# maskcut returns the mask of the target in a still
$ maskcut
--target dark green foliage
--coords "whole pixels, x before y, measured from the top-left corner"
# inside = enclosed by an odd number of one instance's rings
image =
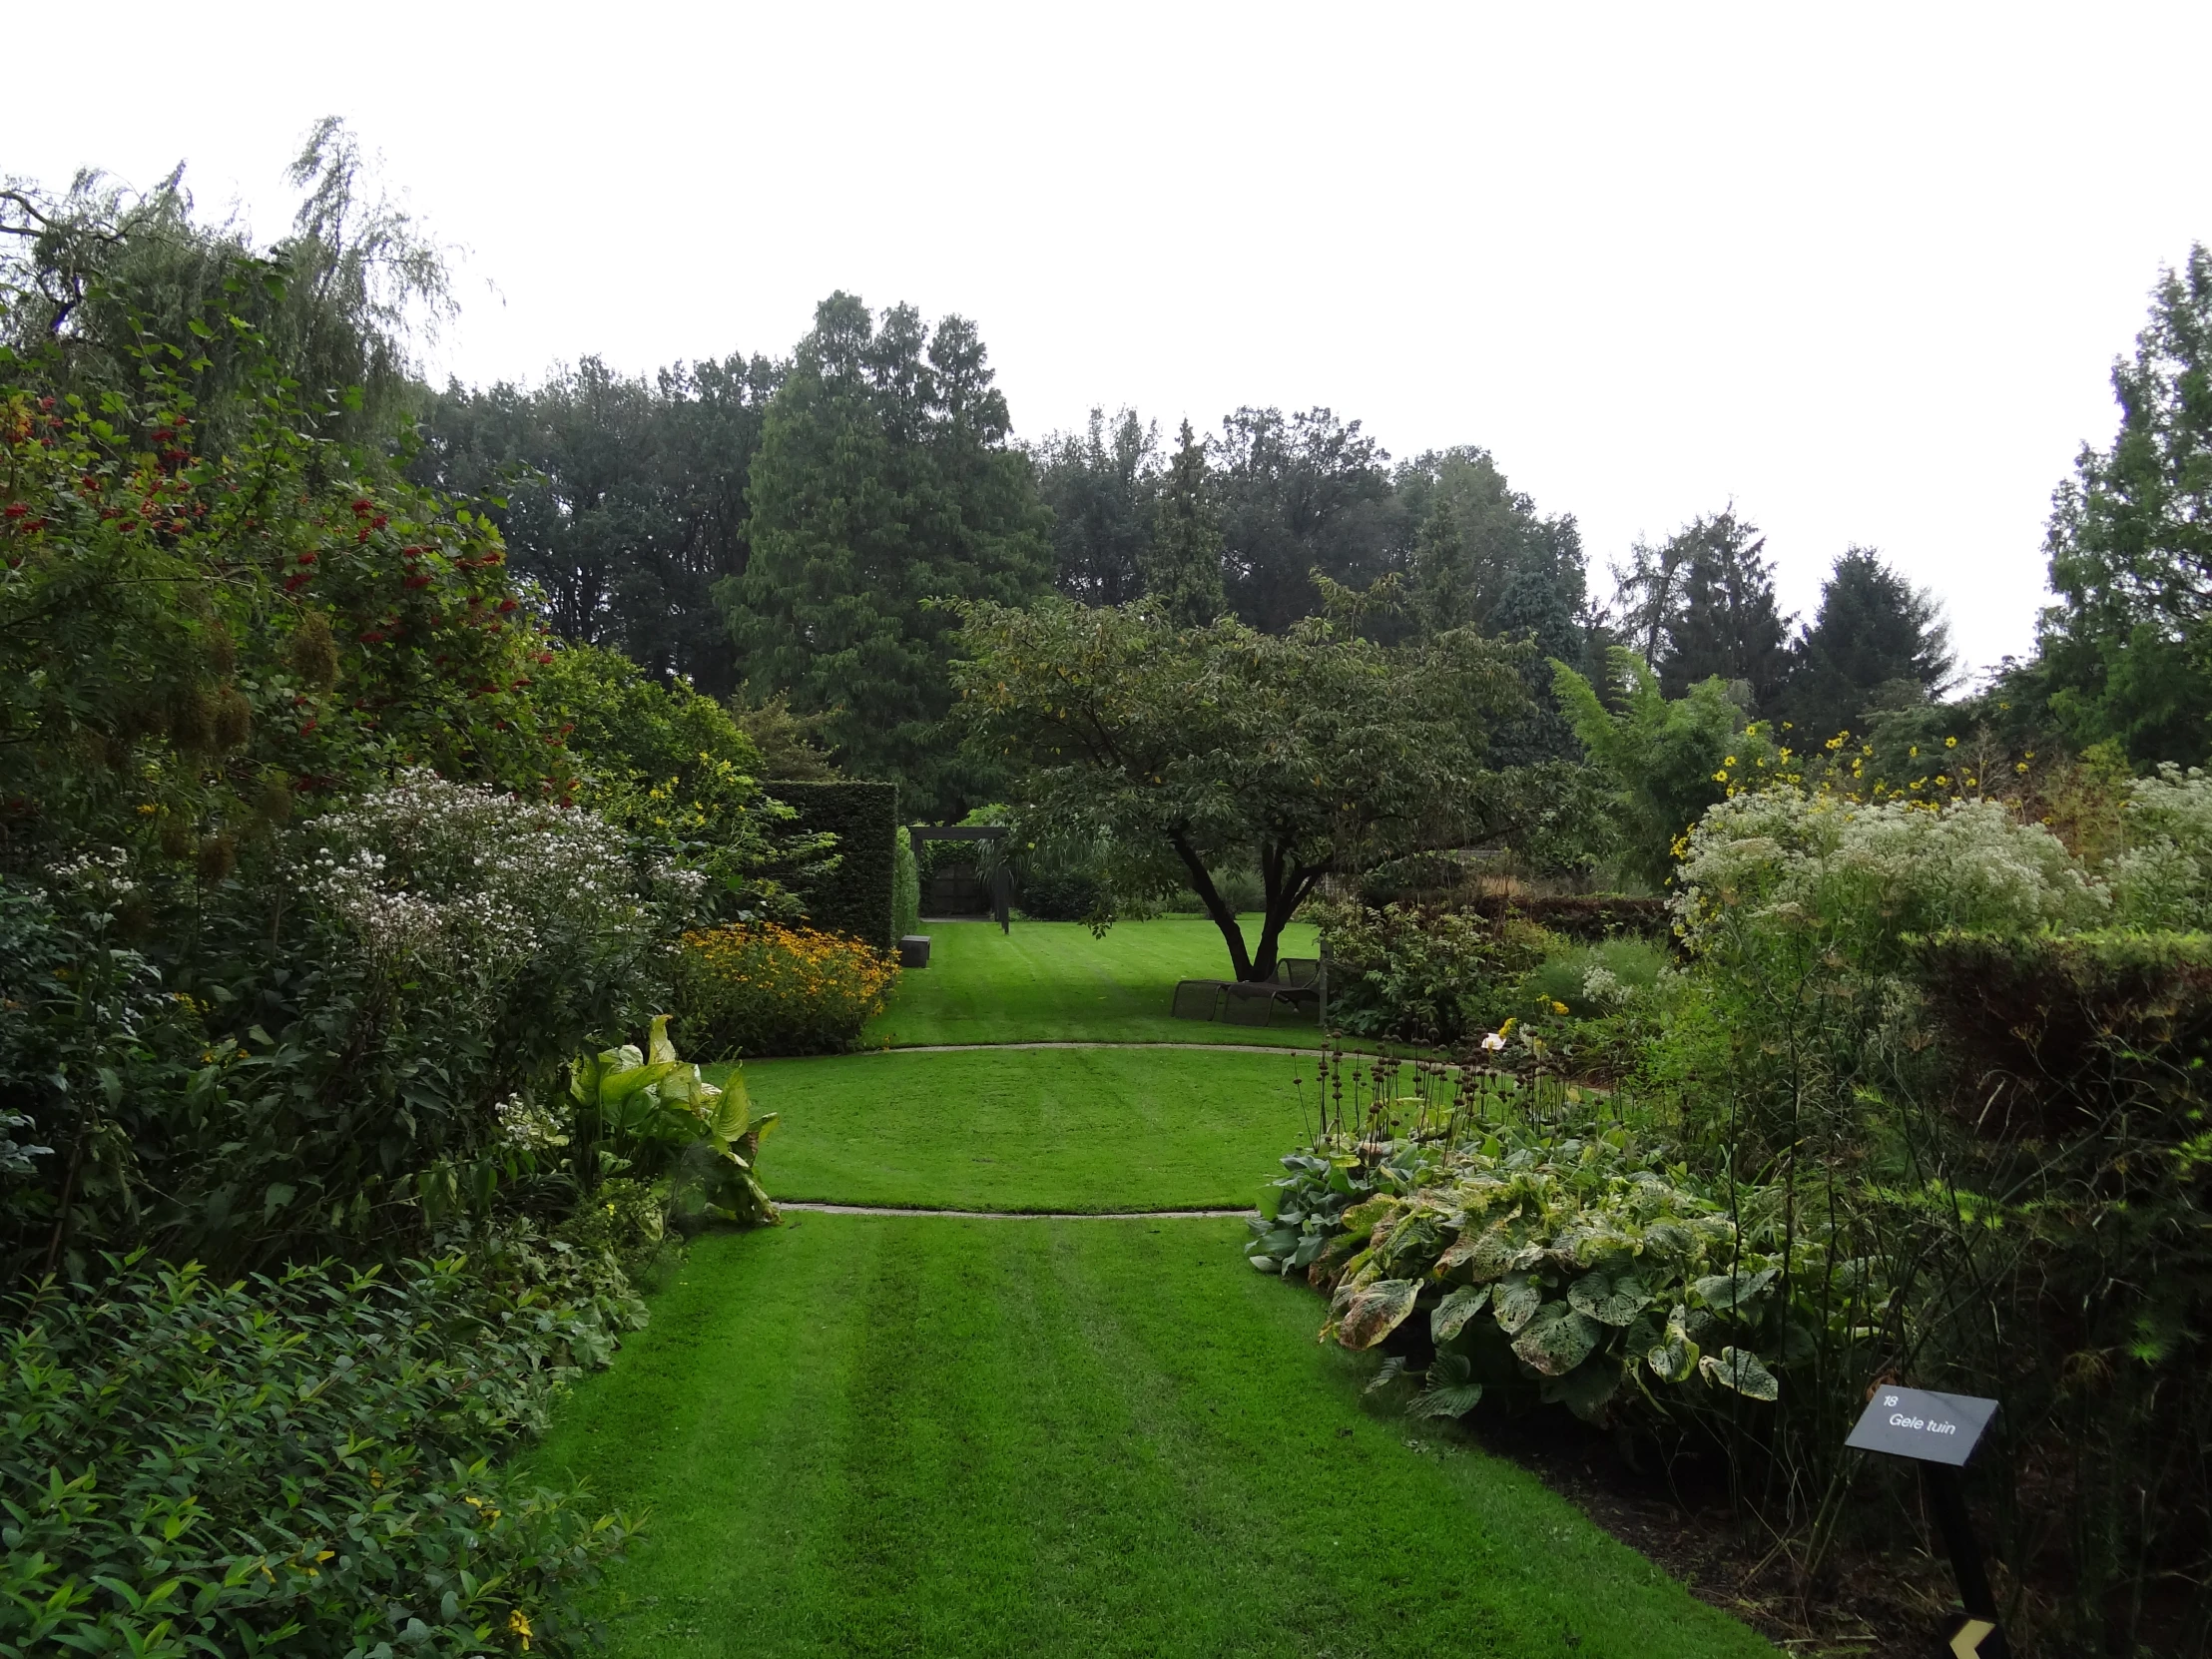
[[[1224,609],[1222,541],[1204,449],[1186,420],[1181,426],[1177,449],[1159,483],[1152,540],[1141,562],[1146,606],[1178,628],[1202,627],[1216,619]]]
[[[617,648],[657,677],[685,676],[711,697],[726,697],[738,684],[737,656],[712,594],[717,583],[743,572],[750,553],[747,478],[782,367],[760,357],[733,356],[664,368],[653,379],[621,377],[592,355],[532,391],[501,383],[477,392],[454,384],[425,402],[408,473],[446,493],[484,501],[519,571],[541,585],[551,626],[569,641]]]
[[[1694,521],[1657,548],[1637,543],[1628,569],[1616,572],[1626,609],[1621,625],[1627,641],[1657,673],[1666,697],[1682,699],[1692,686],[1710,678],[1748,687],[1749,707],[1760,715],[1772,714],[1789,669],[1788,621],[1777,611],[1771,564],[1764,556],[1765,542],[1758,529],[1729,510]]]
[[[1049,580],[1048,524],[1028,457],[1009,443],[1009,416],[972,322],[948,316],[932,334],[910,307],[893,307],[877,322],[856,297],[840,293],[824,301],[769,412],[751,483],[753,557],[744,574],[720,588],[753,693],[786,690],[800,711],[826,713],[840,765],[858,774],[901,782],[914,806],[951,816],[982,795],[977,766],[959,761],[940,732],[951,698],[948,670],[955,619],[936,599],[1022,604]]]
[[[1346,423],[1324,407],[1285,416],[1279,409],[1244,407],[1223,419],[1221,432],[1209,445],[1226,556],[1225,574],[1229,601],[1239,619],[1262,632],[1280,633],[1322,608],[1313,572],[1362,589],[1396,566],[1404,539],[1404,517],[1393,496],[1386,453],[1354,422]]]
[[[1133,409],[1120,409],[1109,430],[1102,409],[1092,409],[1086,432],[1049,435],[1034,451],[1040,496],[1051,511],[1056,584],[1061,592],[1081,603],[1113,605],[1132,601],[1145,591],[1147,562],[1152,548],[1161,476],[1156,427],[1142,424]]]
[[[1025,916],[1044,921],[1083,921],[1110,910],[1113,896],[1109,884],[1098,874],[1083,870],[1048,871],[1030,873],[1020,883],[1019,904]]]
[[[535,697],[545,719],[563,732],[580,774],[576,800],[629,832],[641,854],[647,846],[705,876],[707,885],[698,910],[702,919],[740,913],[789,917],[799,913],[791,888],[812,878],[814,865],[830,850],[818,836],[786,824],[759,787],[765,760],[728,710],[681,679],[664,684],[650,678],[630,660],[603,648],[571,645],[548,654],[536,677]]]
[[[804,893],[809,925],[823,931],[842,933],[882,949],[896,944],[893,924],[896,863],[892,837],[902,830],[898,818],[899,792],[895,785],[857,781],[771,781],[766,787],[771,798],[795,810],[795,829],[813,835],[834,834],[834,867],[812,878]]]
[[[1258,633],[1228,618],[1202,630],[1178,630],[1140,605],[1099,611],[1050,598],[1025,613],[983,604],[964,611],[966,658],[955,671],[974,742],[1027,768],[1026,822],[1043,830],[1098,837],[1118,861],[1116,889],[1163,894],[1187,880],[1223,933],[1237,979],[1272,978],[1282,929],[1327,873],[1355,871],[1423,847],[1460,844],[1478,803],[1490,731],[1523,709],[1517,653],[1460,629],[1414,646],[1386,648],[1311,619],[1281,638]],[[1265,901],[1261,945],[1251,952],[1211,872],[1248,861],[1259,869]]]
[[[1422,455],[1397,471],[1396,494],[1408,511],[1420,514],[1407,573],[1405,613],[1413,628],[1426,634],[1469,624],[1488,636],[1531,640],[1536,650],[1526,672],[1532,702],[1525,721],[1499,736],[1498,755],[1508,763],[1577,758],[1573,737],[1548,695],[1547,659],[1560,658],[1580,664],[1588,654],[1586,560],[1572,516],[1541,517],[1528,495],[1511,489],[1486,450],[1464,446]]]
[[[1839,558],[1824,586],[1818,614],[1793,647],[1787,685],[1776,709],[1806,741],[1820,742],[1840,732],[1864,730],[1864,717],[1878,705],[1907,706],[1940,697],[1956,674],[1946,626],[1933,597],[1908,581],[1871,550],[1853,548]]]
[[[2020,1515],[2020,1548],[2055,1537],[2082,1575],[2072,1594],[2078,1629],[2136,1629],[2164,1576],[2200,1581],[2212,1557],[2212,1184],[2205,1063],[2212,1052],[2212,941],[2200,934],[2097,932],[2063,937],[1941,934],[1919,945],[1920,980],[1970,1081],[1948,1104],[1970,1135],[1975,1185],[2000,1203],[2010,1230],[2005,1273],[1991,1285],[1992,1321],[2014,1336],[1996,1355],[1968,1351],[1983,1367],[2003,1369],[2008,1432],[2040,1444],[2069,1497],[2058,1514]],[[2188,1640],[2202,1644],[2212,1633],[2204,1607],[2185,1621]]]
[[[2163,274],[2132,360],[2115,363],[2111,377],[2121,423],[2109,450],[2085,446],[2056,496],[2046,543],[2057,604],[2043,614],[2037,662],[2016,690],[2039,701],[2075,744],[2118,738],[2136,763],[2196,764],[2212,749],[2212,664],[2205,647],[2207,578],[2212,575],[2212,252],[2199,244],[2179,271]]]
[[[1542,934],[1524,923],[1497,921],[1440,907],[1387,903],[1378,907],[1361,904],[1329,905],[1317,919],[1330,954],[1330,1020],[1350,1033],[1455,1048],[1479,1034],[1477,1024],[1494,1024],[1505,1016],[1509,983],[1541,956]]]
[[[630,1525],[491,1464],[519,1435],[542,1427],[550,1385],[580,1366],[603,1363],[615,1330],[644,1323],[635,1299],[591,1286],[622,1284],[613,1267],[589,1271],[564,1248],[516,1240],[478,1259],[402,1263],[382,1276],[317,1266],[225,1286],[198,1270],[115,1262],[97,1286],[49,1287],[12,1305],[0,1369],[0,1492],[9,1514],[0,1600],[0,1650],[12,1655],[64,1653],[348,1655],[380,1650],[481,1653],[586,1651],[592,1644],[575,1596],[622,1547]]]

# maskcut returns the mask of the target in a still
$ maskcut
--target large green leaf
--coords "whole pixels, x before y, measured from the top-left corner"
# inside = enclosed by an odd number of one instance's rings
[[[1653,1374],[1663,1382],[1677,1383],[1687,1381],[1696,1371],[1700,1357],[1699,1347],[1691,1338],[1687,1330],[1688,1309],[1678,1305],[1669,1321],[1663,1336],[1646,1354],[1646,1362]]]
[[[1498,1279],[1508,1271],[1519,1245],[1505,1234],[1500,1225],[1479,1231],[1465,1231],[1440,1257],[1435,1270],[1439,1276],[1463,1267],[1477,1283]]]
[[[1338,1341],[1349,1350],[1361,1351],[1374,1347],[1411,1313],[1420,1290],[1417,1280],[1382,1280],[1361,1287],[1350,1299],[1338,1328]]]
[[[1765,1293],[1776,1277],[1777,1269],[1768,1268],[1757,1272],[1714,1275],[1701,1278],[1692,1283],[1692,1290],[1708,1307],[1721,1312],[1740,1311]]]
[[[1546,1303],[1519,1333],[1513,1344],[1513,1353],[1546,1377],[1562,1377],[1588,1357],[1603,1335],[1601,1327],[1563,1302]]]
[[[668,1036],[669,1015],[656,1015],[650,1022],[647,1056],[655,1063],[675,1063],[678,1057],[673,1043]]]
[[[1494,1291],[1492,1304],[1497,1324],[1509,1337],[1517,1334],[1537,1313],[1542,1303],[1542,1289],[1525,1274],[1514,1274],[1499,1283]]]
[[[1410,1402],[1409,1414],[1422,1417],[1454,1418],[1463,1415],[1479,1403],[1484,1385],[1472,1380],[1470,1362],[1462,1355],[1445,1351],[1438,1354],[1425,1375],[1425,1388]]]
[[[681,1062],[670,1061],[651,1064],[643,1064],[626,1069],[601,1073],[598,1086],[599,1102],[603,1107],[621,1102],[637,1092],[660,1082],[677,1071]]]
[[[1638,1279],[1625,1271],[1616,1276],[1599,1269],[1576,1281],[1569,1289],[1568,1301],[1575,1310],[1600,1323],[1617,1327],[1626,1327],[1652,1300]]]
[[[1761,1401],[1775,1401],[1779,1395],[1779,1382],[1758,1356],[1746,1350],[1727,1346],[1716,1356],[1707,1356],[1698,1363],[1701,1373],[1717,1384]]]
[[[1431,1313],[1431,1339],[1440,1345],[1456,1338],[1472,1316],[1484,1307],[1490,1297],[1490,1286],[1458,1286]]]

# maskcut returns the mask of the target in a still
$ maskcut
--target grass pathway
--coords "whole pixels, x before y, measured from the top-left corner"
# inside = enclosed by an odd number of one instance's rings
[[[1117,925],[1100,940],[1078,923],[1015,923],[1006,935],[990,922],[932,922],[926,928],[932,939],[931,967],[904,975],[894,1002],[862,1035],[865,1047],[1054,1040],[1270,1044],[1311,1042],[1319,1036],[1316,1022],[1280,1012],[1268,1028],[1174,1019],[1169,1012],[1174,985],[1182,978],[1227,976],[1230,964],[1223,938],[1211,921],[1192,917],[1167,917]],[[1311,956],[1319,948],[1313,927],[1293,923],[1283,936],[1283,954]],[[1257,942],[1257,926],[1247,919],[1247,940]]]
[[[1010,1049],[1006,1042],[1124,1041],[1204,1030],[1157,1014],[1192,945],[1171,921],[1115,929],[1104,969],[1083,929],[976,930],[904,983],[882,1026],[990,1048],[748,1064],[756,1102],[787,1117],[764,1151],[764,1175],[779,1197],[844,1206],[991,1211],[981,1216],[790,1212],[782,1228],[704,1237],[610,1371],[582,1382],[532,1460],[549,1479],[585,1479],[606,1502],[650,1513],[650,1533],[602,1587],[600,1607],[620,1655],[1218,1656],[1573,1655],[1573,1659],[1749,1659],[1775,1650],[1603,1533],[1523,1470],[1483,1454],[1452,1429],[1413,1424],[1363,1397],[1374,1361],[1314,1343],[1324,1307],[1305,1287],[1254,1274],[1241,1259],[1241,1220],[1126,1213],[1245,1206],[1301,1132],[1291,1056],[1169,1048]],[[972,979],[989,981],[1002,1015],[986,1020]]]

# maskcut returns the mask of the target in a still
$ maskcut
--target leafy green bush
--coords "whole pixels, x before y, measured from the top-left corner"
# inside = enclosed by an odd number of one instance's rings
[[[1342,903],[1320,905],[1315,915],[1330,952],[1330,1014],[1346,1031],[1445,1046],[1465,1042],[1483,1026],[1507,1017],[1511,981],[1539,959],[1547,940],[1542,931],[1514,918],[1496,922],[1461,911],[1392,904],[1380,908]]]
[[[1600,1019],[1617,1012],[1640,995],[1651,991],[1670,964],[1666,950],[1645,939],[1629,937],[1571,946],[1546,956],[1522,981],[1522,1000],[1550,1007],[1564,1007],[1572,1016]]]
[[[1038,871],[1027,876],[1022,883],[1020,898],[1022,913],[1034,919],[1049,921],[1084,921],[1111,908],[1113,893],[1102,878],[1090,872],[1078,871]]]
[[[525,1284],[504,1292],[460,1258],[403,1264],[385,1276],[315,1266],[231,1285],[134,1257],[96,1287],[46,1287],[11,1306],[0,1389],[0,1488],[7,1514],[0,1653],[190,1653],[574,1652],[589,1635],[574,1598],[624,1542],[631,1525],[496,1469],[493,1454],[542,1420],[549,1388],[602,1340],[592,1313]]]

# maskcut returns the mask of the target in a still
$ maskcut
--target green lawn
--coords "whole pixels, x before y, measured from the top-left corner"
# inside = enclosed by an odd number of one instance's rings
[[[903,1207],[1087,1211],[1251,1206],[1262,1181],[1302,1138],[1301,1104],[1292,1076],[1303,1071],[1306,1113],[1316,1109],[1313,1061],[1289,1056],[1159,1049],[1000,1049],[942,1053],[877,1053],[822,1059],[747,1062],[744,1071],[755,1107],[784,1114],[762,1151],[762,1178],[776,1197]]]
[[[599,1593],[621,1655],[1123,1655],[1543,1656],[1578,1659],[1772,1658],[1772,1648],[1595,1528],[1526,1472],[1362,1400],[1371,1361],[1314,1343],[1323,1305],[1305,1288],[1253,1274],[1239,1259],[1240,1223],[899,1219],[797,1215],[777,1230],[705,1238],[611,1371],[582,1382],[533,1462],[546,1477],[585,1478],[605,1501],[651,1512],[650,1533]]]
[[[924,928],[933,940],[931,966],[903,974],[890,1006],[862,1035],[865,1046],[1079,1040],[1312,1044],[1317,1040],[1316,1023],[1280,1014],[1269,1030],[1174,1019],[1170,1013],[1174,985],[1181,978],[1231,976],[1230,960],[1221,932],[1208,920],[1166,916],[1157,920],[1119,923],[1099,940],[1082,924],[1016,921],[1006,935],[988,921],[932,922]],[[1312,956],[1318,948],[1314,928],[1295,922],[1284,935],[1284,954]],[[1247,940],[1257,942],[1257,919],[1246,919]]]

